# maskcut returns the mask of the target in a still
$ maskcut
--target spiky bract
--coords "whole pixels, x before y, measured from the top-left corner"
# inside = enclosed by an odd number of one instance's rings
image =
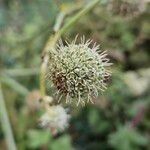
[[[110,61],[106,57],[106,51],[105,51],[101,53],[100,54],[99,45],[94,44],[91,49],[90,46],[92,41],[91,40],[85,41],[85,38],[83,37],[80,44],[76,44],[76,40],[69,44],[63,45],[61,41],[56,48],[51,50],[50,53],[49,69],[48,73],[50,80],[52,80],[54,85],[57,89],[59,94],[60,94],[60,97],[65,96],[66,98],[66,102],[72,101],[72,100],[76,99],[77,101],[77,105],[81,103],[85,104],[85,102],[92,102],[93,97],[97,97],[98,96],[98,92],[101,91],[105,90],[106,86],[105,79],[110,76],[110,71],[106,68],[112,64],[108,62]]]

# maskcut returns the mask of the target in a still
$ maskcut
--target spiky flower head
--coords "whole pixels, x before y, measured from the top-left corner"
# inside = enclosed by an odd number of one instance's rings
[[[51,50],[50,52],[49,69],[48,73],[50,79],[53,83],[55,85],[53,86],[57,88],[58,93],[60,96],[60,98],[64,96],[66,98],[66,102],[70,102],[74,100],[77,100],[77,105],[81,103],[85,105],[85,102],[92,102],[93,97],[97,97],[99,91],[103,91],[107,88],[106,87],[105,79],[109,77],[110,75],[110,71],[108,70],[108,66],[110,66],[109,59],[105,57],[107,56],[106,51],[100,53],[99,46],[100,45],[96,45],[96,43],[91,47],[92,40],[88,40],[86,42],[84,37],[81,38],[81,43],[77,44],[76,43],[76,39],[71,43],[70,44],[66,42],[66,46],[61,42],[60,41],[56,48]]]

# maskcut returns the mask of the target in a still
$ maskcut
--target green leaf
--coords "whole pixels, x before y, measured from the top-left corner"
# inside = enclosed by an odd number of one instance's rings
[[[71,141],[69,135],[66,135],[62,136],[56,140],[51,143],[50,148],[52,150],[62,150],[60,149],[65,150],[72,150],[73,149],[71,145]]]
[[[41,147],[41,146],[46,144],[50,141],[51,137],[50,132],[48,131],[32,130],[31,129],[28,133],[28,146],[31,148],[36,148]]]
[[[5,84],[7,85],[15,91],[24,96],[26,96],[28,93],[29,92],[27,88],[25,87],[23,87],[25,86],[19,83],[19,82],[12,78],[6,75],[4,76],[3,74],[1,78],[0,76],[0,81]]]
[[[135,149],[136,150],[139,146],[143,146],[147,144],[148,142],[147,138],[146,137],[142,135],[134,129],[130,128],[127,126],[123,127],[121,127],[114,133],[112,133],[109,137],[109,143],[117,150],[131,150]]]

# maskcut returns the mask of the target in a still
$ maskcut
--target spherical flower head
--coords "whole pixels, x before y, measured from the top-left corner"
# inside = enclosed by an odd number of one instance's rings
[[[52,106],[47,109],[45,115],[44,113],[40,120],[42,128],[43,127],[52,129],[51,130],[51,131],[56,133],[60,131],[62,131],[68,127],[68,124],[70,116],[71,115],[67,114],[66,108],[65,110],[61,105],[56,105],[58,106]]]
[[[105,57],[107,56],[106,51],[100,53],[99,47],[100,46],[95,44],[91,47],[90,48],[92,41],[90,40],[85,41],[85,37],[81,38],[81,43],[77,44],[76,43],[76,39],[71,43],[66,43],[66,45],[63,45],[61,41],[56,48],[51,50],[50,53],[49,69],[48,73],[50,79],[53,83],[54,85],[57,89],[60,96],[60,98],[64,96],[66,98],[66,102],[70,102],[74,100],[78,101],[77,102],[77,105],[81,104],[79,103],[85,104],[85,102],[92,102],[93,97],[97,97],[99,92],[99,91],[103,91],[106,89],[106,85],[105,81],[110,75],[110,71],[108,70],[108,66],[110,66],[109,59]]]

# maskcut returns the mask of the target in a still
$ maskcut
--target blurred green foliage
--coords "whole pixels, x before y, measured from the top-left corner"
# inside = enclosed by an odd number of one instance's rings
[[[101,50],[107,49],[109,56],[114,64],[112,67],[112,78],[108,82],[109,86],[106,92],[101,94],[95,105],[88,105],[83,108],[72,106],[71,113],[72,117],[69,129],[53,138],[49,130],[39,129],[38,120],[41,113],[30,106],[33,100],[26,97],[33,90],[39,88],[39,78],[38,71],[41,61],[41,52],[49,36],[53,33],[53,29],[58,13],[70,12],[64,17],[66,17],[63,23],[76,12],[79,8],[89,1],[67,0],[60,1],[58,0],[7,0],[2,0],[0,4],[0,80],[3,84],[3,89],[9,115],[12,125],[18,149],[23,150],[27,149],[31,150],[42,149],[57,150],[61,149],[68,150],[76,149],[87,150],[146,150],[150,149],[149,138],[150,140],[150,92],[150,54],[149,45],[150,41],[149,4],[148,0],[143,1],[125,2],[125,0],[104,0],[87,15],[80,19],[79,22],[65,33],[62,38],[69,41],[73,40],[76,34],[80,36],[85,35],[86,39],[90,38],[94,41],[101,44]],[[4,134],[0,125],[0,149],[5,150],[6,146],[4,139]],[[49,89],[48,94],[53,93]],[[138,116],[140,112],[144,114]],[[135,127],[130,127],[135,123]],[[32,70],[23,70],[27,68]],[[74,9],[72,12],[70,9]],[[138,117],[138,123],[136,121]]]
[[[53,150],[57,150],[62,148],[65,149],[71,150],[72,149],[71,144],[70,137],[68,135],[64,135],[58,138],[56,139],[58,140],[53,140],[51,136],[49,131],[33,130],[32,130],[28,132],[28,148],[33,149],[35,149],[41,147],[43,145],[47,145],[48,143],[48,148]]]

